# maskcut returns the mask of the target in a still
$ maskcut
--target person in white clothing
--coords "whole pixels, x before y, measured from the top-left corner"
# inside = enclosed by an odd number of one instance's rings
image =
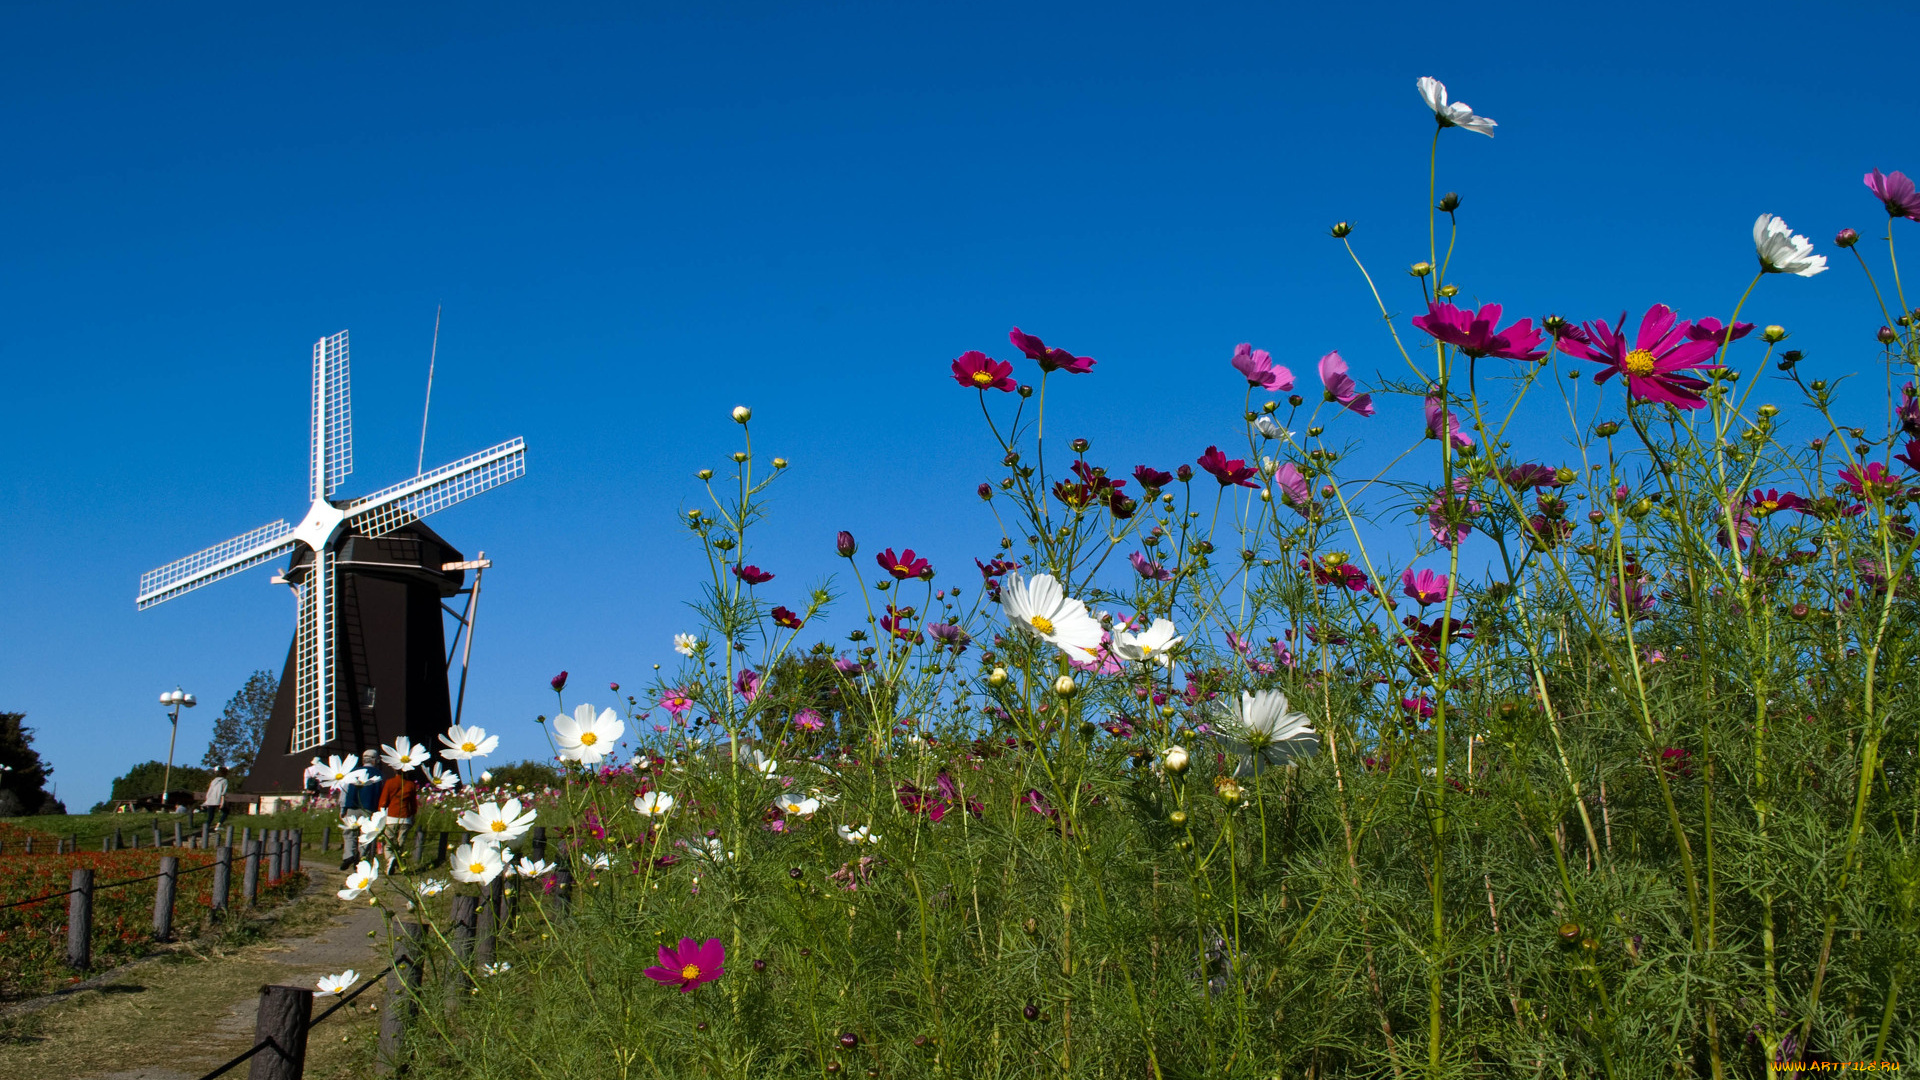
[[[217,826],[224,823],[226,816],[226,797],[229,785],[227,767],[221,766],[217,770],[207,789],[203,799],[203,808],[208,812],[210,824]]]

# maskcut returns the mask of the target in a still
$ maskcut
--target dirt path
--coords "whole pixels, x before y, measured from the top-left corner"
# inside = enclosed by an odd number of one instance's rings
[[[104,984],[47,1007],[0,1017],[0,1080],[195,1080],[251,1046],[259,988],[264,984],[313,985],[319,976],[353,969],[366,976],[384,969],[380,911],[364,904],[350,904],[333,896],[343,874],[317,857],[306,862],[317,884],[279,916],[267,940],[203,949],[187,947],[166,958],[133,966]],[[360,1077],[370,1074],[371,1032],[376,1025],[381,989],[375,987],[311,1032],[306,1076],[311,1078]],[[317,999],[316,1014],[336,999]],[[244,1064],[227,1075],[245,1077]]]

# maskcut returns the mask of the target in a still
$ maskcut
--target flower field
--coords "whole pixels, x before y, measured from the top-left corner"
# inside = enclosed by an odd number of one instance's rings
[[[845,572],[819,588],[759,552],[772,485],[801,482],[752,442],[752,410],[733,410],[742,440],[680,520],[710,564],[674,670],[609,706],[583,703],[562,672],[544,728],[567,783],[525,801],[440,774],[438,805],[473,836],[455,852],[452,889],[477,891],[506,874],[524,892],[497,958],[456,1017],[429,1016],[414,1075],[1136,1077],[1760,1076],[1779,1063],[1920,1062],[1920,711],[1915,505],[1920,496],[1920,346],[1893,255],[1920,204],[1904,174],[1868,173],[1858,212],[1885,221],[1884,255],[1848,228],[1825,254],[1772,213],[1760,215],[1722,311],[1680,313],[1650,297],[1632,312],[1515,317],[1454,284],[1462,201],[1437,183],[1498,126],[1424,78],[1417,87],[1435,122],[1428,233],[1404,275],[1369,266],[1365,234],[1334,224],[1326,257],[1378,303],[1381,325],[1352,328],[1347,352],[1386,356],[1386,374],[1365,374],[1338,349],[1312,357],[1219,340],[1219,422],[1177,463],[1107,457],[1106,439],[1047,428],[1046,403],[1101,375],[1098,362],[1015,327],[1000,358],[957,342],[943,419],[979,415],[996,448],[968,499],[1002,534],[966,566],[936,565],[914,539],[854,526],[818,544]],[[1754,315],[1829,266],[1842,261],[1879,317],[1830,350],[1870,377],[1845,384],[1804,377],[1790,331]],[[438,892],[367,871],[342,893],[417,919]],[[454,729],[439,756],[473,769],[485,732]],[[1352,465],[1361,441],[1406,447],[1384,471]],[[1471,267],[1482,294],[1498,294],[1500,267]],[[394,746],[390,766],[422,761],[418,746]]]

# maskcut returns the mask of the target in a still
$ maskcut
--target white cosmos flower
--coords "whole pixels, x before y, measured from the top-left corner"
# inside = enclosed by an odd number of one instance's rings
[[[357,757],[335,755],[323,764],[316,763],[315,769],[323,784],[337,792],[345,787],[363,783],[369,778],[367,773],[359,767]]]
[[[1756,221],[1753,230],[1753,237],[1758,257],[1765,271],[1771,273],[1789,273],[1804,277],[1812,277],[1827,269],[1826,256],[1812,254],[1812,243],[1805,236],[1793,234],[1785,221],[1771,214],[1761,214]]]
[[[755,747],[747,751],[746,763],[756,772],[766,779],[772,779],[778,768],[778,761],[768,757]]]
[[[499,843],[515,839],[526,833],[536,819],[538,811],[528,810],[522,815],[520,800],[511,797],[503,805],[490,802],[480,803],[473,809],[462,813],[456,822],[460,827],[490,842]]]
[[[787,814],[806,816],[815,813],[821,805],[819,800],[815,798],[804,798],[788,794],[783,794],[776,797],[774,801],[775,806]]]
[[[1319,738],[1306,714],[1292,711],[1284,694],[1277,690],[1264,690],[1257,693],[1241,693],[1226,713],[1230,730],[1219,737],[1224,750],[1241,758],[1235,770],[1237,776],[1256,775],[1267,765],[1280,765],[1314,755],[1319,749]]]
[[[864,844],[878,844],[882,838],[879,834],[872,834],[869,826],[861,826],[856,828],[845,825],[841,825],[836,829],[840,838],[849,843],[857,845]]]
[[[650,817],[664,816],[672,810],[675,800],[672,795],[657,791],[650,791],[636,798],[633,803],[637,812]]]
[[[1057,580],[1050,575],[1042,574],[1026,580],[1016,571],[1009,571],[1002,587],[1002,606],[1010,623],[1055,645],[1071,658],[1090,663],[1094,661],[1094,651],[1099,648],[1103,631],[1101,624],[1091,616],[1082,602],[1065,596]]]
[[[1184,638],[1175,634],[1175,625],[1165,618],[1156,619],[1146,630],[1138,633],[1120,633],[1115,635],[1112,644],[1113,652],[1124,659],[1144,663],[1154,663],[1166,668],[1172,665],[1172,651]]]
[[[455,790],[459,782],[458,774],[448,770],[436,762],[426,773],[426,777],[437,790],[444,792]]]
[[[724,843],[718,838],[699,838],[690,845],[690,853],[711,862],[721,862],[730,860],[734,858],[734,852],[724,851]]]
[[[498,746],[499,736],[488,736],[484,728],[477,726],[463,728],[458,725],[453,725],[439,737],[445,748],[440,751],[440,757],[449,760],[466,760],[490,754]]]
[[[512,965],[505,961],[482,964],[481,972],[485,976],[492,976],[506,973],[511,970]]]
[[[1447,87],[1438,80],[1431,77],[1422,77],[1417,82],[1418,91],[1442,127],[1456,126],[1492,137],[1496,122],[1488,118],[1475,115],[1468,104],[1464,102],[1449,103]]]
[[[360,861],[354,871],[349,873],[344,883],[345,887],[337,891],[337,895],[344,900],[357,900],[373,887],[378,878],[377,868],[372,861]]]
[[[585,864],[589,869],[600,870],[610,869],[611,863],[609,855],[603,852],[592,856],[585,860]]]
[[[697,636],[689,633],[674,634],[673,641],[674,651],[682,655],[690,658],[695,656],[701,643]]]
[[[514,870],[518,876],[531,878],[540,877],[553,872],[556,868],[553,863],[543,860],[532,860],[522,859]]]
[[[377,810],[357,824],[362,844],[372,841],[378,837],[389,821],[389,814],[384,810]]]
[[[1292,437],[1293,432],[1281,426],[1271,415],[1259,415],[1254,421],[1253,425],[1256,431],[1265,438],[1275,440],[1287,440]]]
[[[421,896],[428,897],[437,895],[449,887],[449,883],[443,879],[428,879],[421,882],[418,886],[418,890]]]
[[[488,885],[506,868],[499,851],[493,844],[484,842],[472,842],[458,846],[452,858],[453,876],[457,881]]]
[[[392,745],[381,747],[381,756],[383,763],[390,767],[403,772],[410,771],[428,761],[429,755],[425,747],[415,746],[407,736],[399,736]]]
[[[317,980],[316,996],[330,996],[338,994],[354,984],[358,978],[357,972],[351,968],[341,973],[323,976]]]
[[[585,764],[596,764],[612,752],[625,730],[625,724],[610,707],[596,715],[591,704],[583,704],[577,707],[572,718],[563,714],[554,717],[552,724],[559,747],[559,755],[562,759],[579,761]]]

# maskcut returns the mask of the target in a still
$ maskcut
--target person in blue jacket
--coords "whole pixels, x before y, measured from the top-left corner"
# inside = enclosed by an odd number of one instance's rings
[[[369,775],[366,783],[347,786],[341,796],[341,813],[344,828],[355,827],[358,822],[371,816],[378,807],[379,794],[385,778],[379,767],[377,751],[371,750],[362,752],[360,768]],[[342,860],[341,870],[351,869],[352,860],[350,856]],[[343,847],[344,852],[352,850]]]

